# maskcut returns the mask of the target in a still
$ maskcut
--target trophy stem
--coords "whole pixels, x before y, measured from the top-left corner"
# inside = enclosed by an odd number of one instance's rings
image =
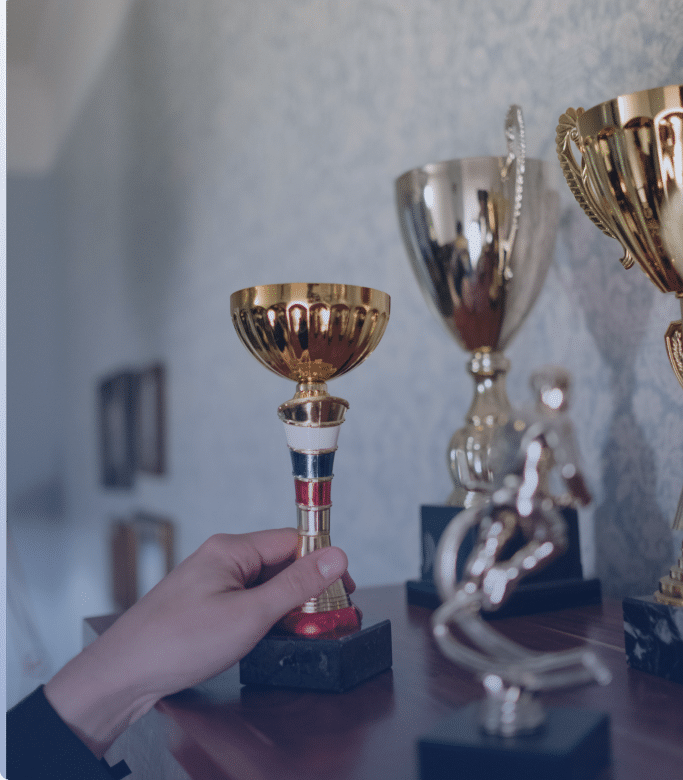
[[[681,320],[670,323],[669,327],[665,335],[665,342],[670,362],[673,370],[682,387],[683,385],[683,292],[676,294],[680,300],[681,310]]]
[[[682,543],[681,554],[677,561],[670,570],[669,574],[661,578],[659,582],[658,589],[653,596],[658,603],[679,607],[683,607],[683,545]],[[676,513],[673,524],[673,530],[683,530],[683,490],[679,499]]]
[[[481,350],[473,353],[468,364],[468,369],[474,380],[475,390],[472,403],[465,418],[467,425],[455,432],[450,441],[448,451],[448,462],[455,487],[448,500],[448,505],[469,508],[480,501],[492,477],[490,463],[491,447],[496,431],[508,422],[511,410],[506,388],[506,378],[510,363],[501,351]]]
[[[329,396],[324,382],[298,383],[294,398],[279,407],[278,414],[284,425],[292,463],[296,494],[298,539],[297,558],[319,549],[330,546],[330,518],[332,469],[339,431],[348,404],[345,400]],[[360,627],[359,615],[350,600],[342,581],[338,580],[317,597],[310,599],[283,619],[281,626],[290,633],[308,636],[340,636],[357,631]]]
[[[326,494],[329,501],[331,478],[318,481],[295,480],[297,497],[298,531],[297,559],[315,550],[331,546],[329,530],[330,507],[331,503],[321,506],[316,504],[321,500],[314,495],[320,491],[316,488],[322,487],[322,492]],[[348,608],[352,605],[342,581],[338,580],[330,586],[319,596],[308,600],[300,608],[302,612],[310,614]],[[312,503],[300,503],[302,499],[312,501]]]

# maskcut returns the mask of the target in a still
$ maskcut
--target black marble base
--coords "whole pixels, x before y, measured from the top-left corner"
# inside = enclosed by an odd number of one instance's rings
[[[418,742],[418,755],[421,780],[480,780],[484,778],[504,778],[508,780],[584,780],[595,777],[610,761],[609,715],[577,709],[551,708],[547,710],[547,720],[540,731],[532,735],[508,738],[487,735],[480,729],[478,719],[479,703],[474,703],[462,709],[452,718],[441,723]]]
[[[567,507],[560,510],[567,526],[568,548],[564,554],[538,572],[529,576],[526,581],[570,580],[583,577],[581,559],[577,509]],[[433,581],[435,554],[440,537],[449,523],[459,512],[463,511],[461,507],[434,505],[422,505],[421,509],[422,563],[420,576],[422,580]],[[473,548],[477,537],[478,529],[473,527],[465,537],[460,549],[457,562],[458,576],[461,575],[466,560]],[[511,543],[505,552],[510,556],[522,545]]]
[[[339,639],[311,639],[303,637],[271,633],[258,643],[254,649],[240,661],[240,682],[245,685],[298,688],[335,692],[343,692],[392,667],[391,627],[389,619],[369,624],[364,620],[365,627],[355,633]]]
[[[683,608],[657,603],[651,595],[641,597],[627,597],[623,602],[626,657],[630,667],[679,683],[683,683]]]
[[[600,580],[596,579],[584,579],[580,553],[578,514],[574,508],[567,507],[561,511],[566,523],[569,543],[567,552],[540,571],[526,578],[520,583],[507,603],[494,612],[482,613],[485,618],[507,617],[601,603],[602,597]],[[436,549],[440,538],[448,524],[463,508],[437,505],[423,505],[421,509],[422,555],[421,579],[406,582],[407,603],[434,609],[441,603],[433,578]],[[458,580],[461,575],[466,561],[473,548],[478,530],[474,527],[466,536],[458,554],[457,565]],[[514,552],[514,545],[509,553]]]
[[[493,619],[539,613],[593,604],[600,604],[602,600],[601,585],[599,579],[574,579],[543,582],[521,582],[506,603],[496,610],[489,612],[480,612],[483,619]],[[435,609],[442,603],[434,583],[416,580],[406,581],[407,600],[409,604]]]

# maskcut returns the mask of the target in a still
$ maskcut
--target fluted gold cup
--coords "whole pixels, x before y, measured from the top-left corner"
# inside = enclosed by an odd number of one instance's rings
[[[233,293],[230,302],[232,318],[237,334],[248,351],[268,369],[297,383],[294,397],[278,407],[278,416],[284,424],[295,480],[298,535],[297,557],[330,545],[330,520],[332,468],[340,427],[349,404],[346,400],[329,395],[326,383],[361,364],[379,344],[390,317],[390,295],[372,288],[341,284],[291,283],[250,287]],[[293,634],[323,638],[342,636],[360,629],[360,615],[353,606],[340,579],[317,597],[309,600],[283,620],[281,627]]]
[[[557,152],[564,175],[572,193],[587,215],[605,234],[619,241],[625,253],[621,261],[626,269],[637,263],[659,290],[675,294],[680,301],[683,319],[683,85],[672,85],[626,94],[586,110],[569,108],[559,119],[556,138]],[[683,607],[683,553],[668,577],[663,578],[655,598],[661,603]],[[665,333],[665,345],[673,371],[683,387],[683,326],[680,320],[671,323]],[[683,530],[683,493],[674,524],[675,529]],[[579,161],[573,156],[572,143],[579,149]]]

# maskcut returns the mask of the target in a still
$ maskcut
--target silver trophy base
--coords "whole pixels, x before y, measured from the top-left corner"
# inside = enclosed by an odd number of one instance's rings
[[[608,715],[579,709],[548,708],[543,726],[532,734],[513,737],[501,737],[488,734],[481,728],[480,703],[474,703],[460,710],[454,717],[440,723],[428,734],[419,740],[418,747],[421,780],[479,780],[484,777],[503,777],[507,780],[527,780],[531,777],[540,780],[584,780],[597,776],[610,761],[611,753]]]

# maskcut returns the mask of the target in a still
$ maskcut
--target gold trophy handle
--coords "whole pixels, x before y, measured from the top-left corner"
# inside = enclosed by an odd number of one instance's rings
[[[672,368],[681,386],[683,386],[683,320],[679,320],[671,323],[665,335],[665,340],[667,351]]]
[[[577,163],[572,152],[571,145],[572,140],[579,147],[579,140],[578,119],[584,112],[583,108],[574,109],[569,107],[566,112],[560,117],[556,132],[556,150],[560,163],[562,171],[570,190],[578,203],[593,223],[609,237],[619,240],[618,236],[611,227],[612,220],[598,200],[588,179],[586,166],[582,156],[581,168]],[[625,268],[630,268],[634,263],[634,259],[626,248],[625,253],[621,261]]]

